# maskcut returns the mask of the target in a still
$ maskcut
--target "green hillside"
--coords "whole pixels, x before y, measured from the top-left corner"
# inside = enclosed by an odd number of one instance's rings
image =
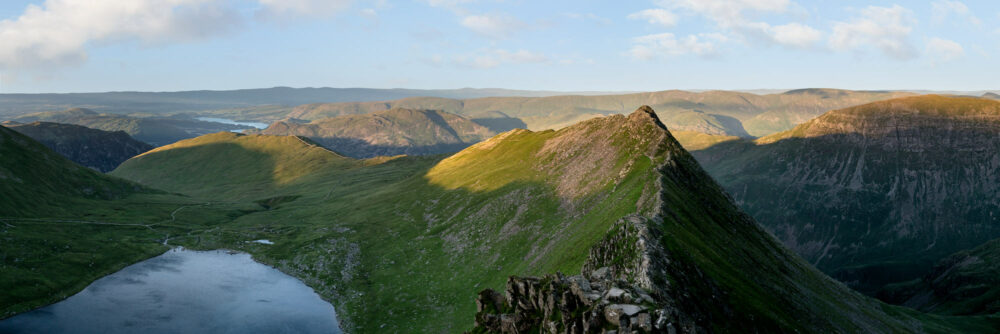
[[[0,193],[4,194],[4,200],[0,202],[0,216],[25,216],[43,213],[52,213],[65,211],[64,201],[99,199],[106,200],[121,198],[142,189],[139,185],[125,180],[107,177],[93,170],[77,165],[30,138],[13,130],[0,126],[0,158],[4,163],[0,165]]]
[[[995,172],[1000,166],[1000,102],[976,98],[927,95],[889,100],[830,112],[788,131],[750,141],[728,141],[694,153],[699,160],[734,197],[737,203],[770,230],[788,247],[825,272],[864,292],[873,294],[883,285],[917,278],[927,272],[937,261],[957,251],[972,248],[1000,235],[1000,180]]]
[[[527,129],[538,130],[564,127],[589,118],[613,114],[625,114],[642,105],[649,105],[659,112],[664,123],[671,129],[695,131],[711,134],[741,136],[761,136],[787,129],[830,110],[913,94],[900,92],[868,91],[852,91],[828,89],[802,89],[779,94],[761,95],[730,91],[709,91],[705,92],[669,91],[614,95],[584,96],[577,95],[540,97],[494,97],[460,100],[419,97],[389,101],[312,104],[297,107],[287,116],[296,119],[315,120],[342,115],[367,113],[394,108],[433,109],[461,115],[477,121],[513,118],[524,122]]]
[[[496,133],[485,127],[458,115],[432,110],[393,109],[358,115],[345,115],[322,119],[308,123],[299,123],[284,121],[273,123],[266,129],[252,132],[270,135],[294,135],[306,137],[336,152],[355,158],[367,158],[376,156],[419,155],[456,152],[472,144],[491,137]]]
[[[719,290],[714,293],[696,289],[688,290],[698,309],[714,317],[698,320],[701,325],[721,331],[736,330],[742,325],[774,330],[941,332],[957,329],[989,331],[989,318],[927,316],[865,298],[819,273],[780,246],[737,209],[677,143],[648,108],[627,116],[619,115],[589,120],[557,131],[511,130],[448,157],[407,157],[352,160],[310,147],[300,156],[258,147],[297,149],[292,137],[212,135],[157,149],[122,165],[112,174],[132,178],[155,175],[141,181],[151,186],[191,194],[197,198],[240,198],[268,204],[269,210],[250,213],[180,241],[186,247],[240,249],[303,280],[336,306],[344,329],[350,332],[457,332],[472,328],[475,292],[482,288],[501,288],[509,275],[538,275],[551,272],[579,272],[588,258],[587,250],[606,237],[616,221],[629,214],[664,218],[662,227],[669,236],[662,241],[683,269],[671,277],[709,279]],[[184,155],[199,156],[201,177],[193,182]],[[244,243],[256,239],[270,239],[275,245]],[[248,164],[259,173],[238,172]],[[283,158],[266,158],[281,153]]]

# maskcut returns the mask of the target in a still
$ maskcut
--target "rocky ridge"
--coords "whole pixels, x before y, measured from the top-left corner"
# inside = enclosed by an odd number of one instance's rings
[[[705,332],[690,312],[679,305],[669,294],[669,284],[662,279],[670,264],[666,251],[656,243],[661,233],[649,225],[648,218],[637,215],[630,215],[616,223],[605,238],[591,249],[581,274],[568,277],[560,273],[547,275],[540,278],[510,276],[503,295],[491,289],[482,290],[477,297],[476,330],[498,333],[526,333],[538,329],[548,333],[638,332],[686,333]]]

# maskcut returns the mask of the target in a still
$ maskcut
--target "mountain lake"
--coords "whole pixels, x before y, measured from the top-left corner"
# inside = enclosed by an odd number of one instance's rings
[[[60,302],[0,321],[0,333],[141,333],[146,334],[169,333],[341,333],[333,307],[302,282],[271,267],[254,261],[249,254],[222,250],[212,251],[193,251],[178,247],[156,257],[134,264],[94,282],[80,292]]]

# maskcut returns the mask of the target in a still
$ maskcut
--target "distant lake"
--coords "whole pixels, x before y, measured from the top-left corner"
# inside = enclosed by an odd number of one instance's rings
[[[96,281],[79,293],[63,301],[0,321],[0,333],[137,333],[146,334],[169,333],[340,333],[334,308],[302,282],[271,267],[255,262],[248,254],[223,251],[193,251],[176,248],[164,254],[130,266]]]
[[[259,129],[263,129],[268,127],[268,123],[252,122],[241,122],[228,119],[208,117],[196,117],[197,120],[210,122],[214,122],[228,124],[244,126],[251,127]]]

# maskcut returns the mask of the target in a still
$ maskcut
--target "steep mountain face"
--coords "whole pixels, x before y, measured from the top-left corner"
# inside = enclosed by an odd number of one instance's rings
[[[269,203],[269,210],[245,214],[206,230],[190,232],[178,243],[190,247],[239,249],[298,277],[335,305],[345,332],[457,332],[473,327],[477,311],[473,302],[477,289],[502,289],[509,280],[524,291],[551,283],[565,288],[582,279],[559,277],[548,281],[519,278],[557,272],[583,272],[590,287],[583,296],[615,291],[607,300],[621,305],[603,309],[630,315],[646,314],[654,327],[660,314],[677,321],[675,329],[702,328],[717,331],[885,332],[942,332],[960,327],[991,331],[987,318],[963,317],[957,320],[931,317],[863,297],[818,272],[779,244],[739,210],[675,140],[648,106],[631,114],[596,118],[556,131],[510,130],[449,156],[347,159],[291,137],[217,134],[162,147],[126,162],[114,174],[201,199],[208,198]],[[487,293],[480,298],[480,319],[504,319],[517,296],[506,299]],[[192,161],[199,161],[199,180],[189,180],[193,171],[182,169]],[[521,312],[529,319],[544,313],[541,307]],[[243,241],[268,238],[275,245],[264,246]],[[554,294],[518,294],[538,301]],[[255,164],[240,173],[229,172],[249,163]],[[519,324],[530,327],[535,323],[525,320]]]
[[[219,123],[193,120],[158,118],[138,118],[128,116],[98,113],[92,110],[83,108],[72,108],[62,111],[37,113],[20,116],[13,120],[20,122],[33,122],[40,121],[73,124],[106,131],[122,131],[136,139],[157,146],[166,145],[180,140],[214,132],[243,129],[243,127]]]
[[[1000,102],[983,99],[927,95],[890,100],[830,112],[788,131],[751,141],[729,141],[694,153],[715,178],[729,190],[741,207],[760,221],[790,248],[827,273],[867,293],[873,293],[885,284],[916,278],[945,256],[959,250],[971,248],[1000,235],[1000,179],[996,172],[1000,165]]]
[[[932,271],[919,279],[889,286],[878,293],[878,297],[889,302],[914,308],[922,311],[954,315],[983,314],[994,314],[1000,311],[1000,239],[996,239],[974,249],[962,251],[948,257],[937,264]]]
[[[697,93],[682,91],[667,91],[617,95],[529,97],[495,97],[460,100],[437,98],[410,98],[391,101],[351,103],[333,103],[304,105],[296,108],[287,116],[296,119],[314,120],[341,115],[365,113],[394,108],[433,109],[462,115],[476,121],[511,118],[524,122],[525,128],[536,130],[560,128],[594,117],[627,113],[642,105],[649,105],[658,110],[664,123],[672,129],[694,131],[712,134],[738,136],[760,136],[788,129],[828,110],[913,94],[903,92],[851,91],[827,89],[804,89],[778,94],[759,95],[732,91],[713,91]],[[496,117],[495,112],[501,112],[504,117]]]
[[[346,115],[324,119],[303,124],[285,121],[275,123],[263,130],[254,132],[269,135],[293,135],[306,137],[334,151],[356,158],[367,158],[376,156],[411,155],[420,155],[456,152],[472,144],[493,136],[494,132],[463,117],[445,112],[430,110],[393,109],[360,115]]]
[[[120,179],[107,177],[93,170],[76,164],[54,152],[31,138],[0,125],[0,193],[4,194],[3,201],[0,201],[0,217],[27,216],[43,213],[53,214],[60,212],[73,201],[93,199],[95,200],[120,198],[142,189],[137,184]]]
[[[153,148],[151,145],[135,140],[123,131],[111,132],[98,130],[76,125],[44,122],[36,122],[28,124],[7,125],[7,127],[28,136],[78,164],[103,172],[109,172],[126,160]]]

